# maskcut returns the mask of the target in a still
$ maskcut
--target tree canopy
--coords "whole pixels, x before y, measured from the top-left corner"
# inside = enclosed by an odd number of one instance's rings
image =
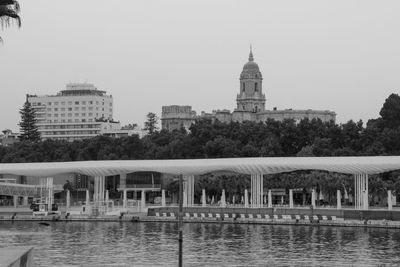
[[[0,23],[2,27],[8,27],[13,23],[11,22],[16,22],[18,27],[22,26],[21,25],[21,19],[19,15],[18,14],[20,11],[20,7],[18,1],[14,0],[0,0]],[[0,36],[0,42],[2,42],[2,38]]]

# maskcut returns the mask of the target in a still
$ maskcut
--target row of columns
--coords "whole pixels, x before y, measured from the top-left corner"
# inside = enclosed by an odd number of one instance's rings
[[[364,210],[368,209],[368,174],[354,174],[355,184],[355,190],[354,195],[355,209],[359,210],[364,209]],[[263,207],[263,174],[251,174],[251,207]],[[184,191],[183,202],[184,206],[192,206],[194,203],[194,175],[189,175],[184,177]],[[105,190],[105,176],[97,176],[94,180],[94,193],[93,197],[94,202],[98,204],[104,202]],[[41,180],[41,185],[46,187],[47,191],[46,198],[47,203],[53,203],[52,178],[46,178]],[[316,208],[316,192],[314,188],[311,193],[311,206]],[[126,174],[120,174],[120,184],[121,188],[126,188]],[[289,207],[294,208],[293,195],[293,190],[289,189]],[[341,202],[342,196],[339,189],[337,192],[337,209],[341,209]],[[392,198],[391,191],[388,189],[388,209],[392,211]],[[123,189],[123,208],[127,208],[127,190]],[[246,188],[245,192],[244,201],[245,207],[249,207],[248,192]],[[268,190],[268,207],[272,207],[272,195],[271,190]],[[203,188],[202,193],[202,206],[206,206],[206,198],[205,191]],[[226,206],[225,193],[224,189],[221,198],[221,206]],[[165,190],[162,190],[162,206],[166,206],[165,195]],[[145,193],[143,190],[142,193],[141,206],[145,207]],[[89,193],[87,190],[86,198],[86,202],[89,203]],[[70,199],[69,191],[66,199]],[[27,198],[24,198],[24,202],[27,202]],[[70,200],[67,201],[68,208]],[[15,204],[18,201],[14,201]]]

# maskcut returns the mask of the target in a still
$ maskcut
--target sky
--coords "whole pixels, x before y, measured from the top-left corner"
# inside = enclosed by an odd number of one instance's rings
[[[20,115],[18,111],[24,103],[26,94],[54,94],[64,89],[68,82],[91,82],[100,90],[104,90],[114,98],[114,118],[123,124],[136,123],[143,127],[147,112],[154,112],[160,117],[163,105],[191,105],[196,112],[226,109],[233,111],[236,105],[236,96],[239,91],[239,76],[248,58],[249,48],[252,44],[254,57],[263,75],[263,91],[266,96],[266,108],[331,110],[337,112],[337,123],[361,119],[365,122],[370,119],[379,117],[379,112],[386,98],[392,93],[400,94],[400,1],[338,0],[334,1],[320,0],[243,1],[229,0],[145,0],[141,1],[127,0],[114,1],[96,0],[19,0],[21,8],[22,27],[0,28],[0,34],[4,41],[0,46],[0,129],[19,130]]]

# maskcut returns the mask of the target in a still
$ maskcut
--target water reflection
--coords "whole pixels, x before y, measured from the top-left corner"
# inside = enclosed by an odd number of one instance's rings
[[[367,266],[400,264],[400,234],[398,230],[371,228],[349,228],[313,226],[246,225],[232,224],[209,224],[189,223],[184,225],[184,261],[186,266],[246,265],[257,266],[273,265],[296,266],[322,265],[327,266],[354,265]],[[3,222],[0,226],[0,246],[19,245],[30,245],[35,247],[35,263],[39,266],[123,266],[142,265],[177,266],[177,225],[173,223],[70,222],[62,222],[52,223],[48,226],[40,225],[36,222]]]

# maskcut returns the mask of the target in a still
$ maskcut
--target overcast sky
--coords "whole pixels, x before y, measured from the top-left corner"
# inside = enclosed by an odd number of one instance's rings
[[[147,112],[154,112],[161,116],[161,106],[166,105],[191,105],[197,113],[219,109],[234,109],[236,105],[236,95],[239,91],[239,75],[248,58],[250,44],[252,44],[255,61],[259,64],[263,77],[263,90],[267,97],[266,108],[334,110],[337,114],[337,122],[341,123],[350,120],[377,118],[384,101],[391,93],[400,93],[400,1],[348,1],[325,1],[321,0],[309,1],[245,1],[221,0],[183,1],[83,0],[19,0],[21,7],[22,27],[0,30],[4,43],[0,47],[0,128],[18,130],[19,112],[25,99],[25,94],[54,94],[65,88],[67,82],[88,82],[114,96],[114,118],[123,124],[136,123],[142,126]]]

